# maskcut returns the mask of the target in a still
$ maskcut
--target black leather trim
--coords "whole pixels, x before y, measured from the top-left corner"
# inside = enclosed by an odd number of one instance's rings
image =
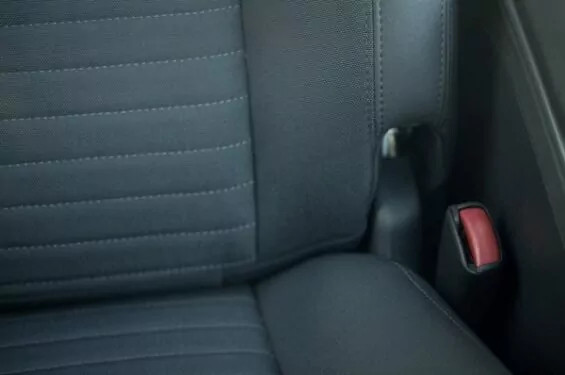
[[[368,254],[348,254],[318,257],[259,283],[256,288],[259,303],[276,357],[284,374],[372,374],[376,372],[387,374],[508,374],[507,370],[474,336],[430,287],[418,277],[391,263]]]
[[[439,0],[416,2],[409,0],[377,0],[376,34],[378,49],[376,58],[379,62],[377,74],[379,91],[378,103],[379,107],[379,123],[383,132],[390,128],[420,124],[433,125],[438,128],[443,127],[452,110],[452,98],[454,47],[453,38],[455,0]]]

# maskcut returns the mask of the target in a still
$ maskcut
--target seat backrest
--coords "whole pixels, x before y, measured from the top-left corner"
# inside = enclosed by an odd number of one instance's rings
[[[139,0],[101,0],[96,2],[11,0],[3,2],[0,26],[0,301],[8,302],[215,285],[321,251],[354,248],[364,233],[376,181],[380,137],[386,129],[426,121],[440,129],[445,124],[451,59],[452,1],[440,0],[417,2],[406,0],[168,0],[150,2]]]

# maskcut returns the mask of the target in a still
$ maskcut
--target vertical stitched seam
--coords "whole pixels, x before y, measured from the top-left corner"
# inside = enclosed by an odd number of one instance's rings
[[[395,262],[393,262],[394,265],[403,272],[403,273],[413,286],[447,318],[452,323],[464,334],[469,338],[476,344],[482,347],[482,345],[474,335],[460,323],[450,314],[448,310],[441,306],[433,297],[428,294],[420,284],[416,281],[412,275],[411,271],[409,271],[402,266]]]
[[[243,52],[243,75],[245,82],[245,92],[248,99],[246,105],[246,109],[248,116],[247,125],[250,153],[250,163],[251,173],[254,184],[252,188],[253,204],[253,215],[255,225],[253,239],[250,248],[247,252],[251,252],[250,263],[256,263],[259,251],[259,203],[258,190],[257,165],[256,161],[257,157],[254,146],[255,133],[254,132],[254,120],[252,108],[251,87],[249,65],[249,61],[247,53],[247,40],[244,15],[245,11],[241,0],[238,0],[237,6],[240,8],[239,17],[239,25],[241,34],[241,49]]]
[[[279,373],[283,373],[282,366],[276,355],[276,349],[269,330],[267,322],[264,315],[264,311],[261,305],[259,294],[256,286],[251,288],[250,292],[253,298],[254,306],[258,316],[259,323],[263,328],[263,332],[266,342],[268,351],[273,354],[274,361]]]
[[[379,58],[378,56],[379,64],[379,113],[380,129],[381,135],[386,128],[384,122],[385,115],[384,114],[384,107],[385,103],[384,94],[384,79],[383,75],[384,69],[383,65],[384,57],[384,29],[382,13],[382,0],[377,0],[378,4],[378,10],[379,38],[378,48]]]
[[[371,24],[373,20],[373,15],[374,11],[373,6],[374,5],[373,0],[367,1],[367,16],[365,20],[365,45],[366,70],[365,95],[366,104],[365,109],[369,130],[369,135],[373,141],[374,137],[374,91],[373,87],[374,83],[374,67],[373,63],[374,59],[370,56],[374,54],[374,38],[371,31]]]
[[[367,70],[365,99],[366,101],[366,114],[369,127],[369,139],[370,155],[369,164],[371,167],[370,186],[373,193],[369,196],[371,201],[373,198],[377,176],[377,171],[375,155],[378,152],[380,131],[376,124],[377,120],[376,115],[376,94],[375,47],[375,0],[369,0],[367,3],[367,15],[365,24],[366,44],[365,48],[366,52],[366,70]]]
[[[245,95],[248,99],[246,109],[248,117],[247,124],[247,129],[249,136],[250,162],[251,174],[254,184],[252,188],[253,202],[253,216],[255,225],[254,228],[253,239],[250,248],[246,253],[251,263],[256,263],[259,252],[259,201],[258,192],[259,188],[257,184],[256,160],[257,156],[255,152],[254,142],[255,136],[254,130],[253,113],[251,106],[251,85],[249,69],[249,61],[247,53],[247,39],[245,29],[244,11],[242,1],[238,0],[237,5],[240,9],[239,14],[239,26],[241,34],[241,49],[243,52],[243,76],[245,80]],[[251,253],[250,257],[248,253]]]
[[[445,80],[445,75],[446,69],[444,65],[446,60],[445,55],[446,38],[445,33],[446,24],[445,19],[445,10],[446,0],[442,0],[440,8],[441,39],[440,44],[440,67],[438,85],[438,89],[437,100],[438,104],[437,123],[441,122],[443,107],[444,92]]]

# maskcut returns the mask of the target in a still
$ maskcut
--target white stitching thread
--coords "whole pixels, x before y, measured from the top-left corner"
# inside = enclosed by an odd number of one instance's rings
[[[239,5],[230,5],[232,6],[221,7],[189,12],[168,13],[143,16],[125,16],[94,19],[81,20],[61,21],[37,23],[23,24],[3,25],[2,28],[20,28],[44,26],[48,26],[72,24],[83,24],[99,22],[107,22],[118,21],[133,20],[154,19],[166,17],[192,16],[231,10],[239,8]]]
[[[74,72],[108,69],[113,69],[139,67],[153,65],[175,64],[193,61],[208,60],[232,56],[240,54],[244,51],[242,49],[233,51],[216,54],[199,56],[177,59],[172,59],[148,61],[144,61],[128,63],[115,64],[92,66],[87,66],[72,68],[44,69],[40,70],[5,72],[0,72],[0,75],[17,75],[40,74],[51,73]]]
[[[60,339],[44,340],[40,340],[9,345],[4,345],[0,346],[0,349],[12,349],[32,346],[53,344],[58,343],[67,343],[79,341],[86,341],[110,338],[121,338],[126,337],[169,333],[174,332],[178,332],[198,330],[234,329],[264,330],[264,326],[257,324],[249,324],[221,324],[176,326],[164,328],[150,329],[139,331],[132,331],[114,332],[106,334],[102,334],[87,336],[80,336],[68,337]]]
[[[379,55],[378,57],[379,63],[379,111],[380,131],[382,135],[384,129],[386,132],[384,109],[385,102],[384,95],[384,70],[383,66],[384,56],[384,30],[382,12],[382,0],[378,0],[378,9],[379,37]]]
[[[438,87],[438,94],[437,98],[438,104],[438,118],[441,122],[441,115],[443,107],[442,103],[445,83],[445,72],[446,70],[444,66],[445,62],[445,49],[446,43],[445,30],[446,26],[445,13],[446,1],[442,0],[441,5],[440,15],[441,23],[441,31],[440,54],[440,67]]]
[[[255,226],[254,222],[253,222],[231,228],[223,229],[199,231],[189,231],[166,233],[160,233],[148,235],[128,236],[124,237],[93,240],[55,244],[51,244],[35,245],[0,248],[0,252],[5,251],[13,251],[66,248],[74,246],[80,246],[92,244],[115,244],[140,240],[179,237],[198,236],[211,236],[237,232],[246,230]]]
[[[192,306],[213,303],[225,303],[242,302],[254,304],[255,300],[251,297],[231,296],[206,296],[196,297],[189,300],[182,300],[146,301],[136,303],[135,306],[146,309],[192,308]],[[81,306],[66,310],[64,314],[65,317],[80,315],[90,316],[97,313],[99,309],[93,306]],[[131,304],[120,303],[107,306],[105,313],[126,310],[131,310]],[[25,322],[28,317],[12,316],[2,318],[3,323]],[[39,319],[51,319],[54,312],[47,312],[47,313],[35,315],[31,318],[36,321]]]
[[[176,274],[180,274],[188,272],[194,272],[218,269],[248,264],[254,260],[252,259],[247,259],[242,261],[226,262],[222,263],[198,266],[187,266],[159,269],[145,270],[141,271],[125,272],[110,275],[88,276],[54,280],[44,280],[12,283],[5,286],[5,288],[16,287],[22,287],[38,285],[50,285],[65,284],[75,282],[98,280],[109,280],[124,279],[136,277],[143,277],[149,275],[158,275],[162,274],[167,275]]]
[[[65,369],[86,366],[91,366],[107,364],[113,364],[123,362],[138,361],[136,360],[165,358],[178,357],[222,355],[246,355],[265,356],[274,361],[274,357],[272,353],[262,350],[244,349],[246,350],[205,351],[201,352],[196,351],[190,352],[185,352],[157,353],[133,356],[97,361],[86,361],[73,363],[69,363],[48,367],[39,367],[26,369],[25,371],[19,372],[2,373],[5,375],[12,375],[24,373],[42,372]]]
[[[247,95],[240,96],[216,101],[193,104],[177,105],[164,106],[158,107],[140,108],[114,111],[94,112],[63,115],[43,116],[20,118],[15,118],[1,119],[0,122],[13,122],[18,121],[41,120],[51,120],[65,118],[99,116],[116,115],[120,115],[132,113],[153,112],[168,111],[170,110],[185,109],[207,107],[226,104],[237,101],[247,99]]]
[[[373,2],[370,2],[367,10],[368,15],[365,21],[365,43],[367,43],[367,47],[365,51],[365,63],[367,66],[365,74],[366,74],[365,89],[365,99],[366,103],[365,110],[368,123],[369,136],[373,139],[374,125],[374,58],[370,56],[374,55],[374,40],[372,30],[370,24],[373,20],[374,8]]]
[[[441,312],[457,327],[466,335],[470,338],[475,342],[477,342],[477,339],[469,333],[469,331],[462,326],[454,317],[433,298],[419,285],[409,272],[397,263],[393,262],[394,265],[401,270],[408,279],[428,300]]]
[[[173,151],[126,154],[116,155],[97,156],[76,158],[28,162],[4,165],[0,165],[0,168],[16,168],[44,165],[61,164],[69,164],[86,162],[97,161],[117,160],[122,159],[128,159],[140,157],[152,157],[175,156],[199,153],[224,151],[224,150],[237,148],[248,144],[249,140],[245,140],[236,143],[208,148],[193,149]]]
[[[92,205],[113,202],[111,203],[136,201],[163,198],[174,198],[189,197],[204,196],[225,193],[245,188],[254,184],[254,181],[252,180],[226,188],[193,192],[169,193],[146,195],[99,199],[64,202],[60,202],[44,204],[30,204],[14,206],[4,207],[0,210],[5,211],[12,211],[24,209],[54,208],[78,205]]]

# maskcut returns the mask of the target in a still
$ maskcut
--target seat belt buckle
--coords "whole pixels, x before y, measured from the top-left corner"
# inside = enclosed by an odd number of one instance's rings
[[[499,238],[493,221],[487,209],[482,204],[475,202],[450,206],[446,212],[438,254],[435,282],[436,289],[458,314],[471,325],[479,326],[499,291],[501,283],[503,260],[503,253]]]
[[[468,263],[475,268],[478,273],[489,268],[496,267],[502,260],[502,258],[499,241],[492,221],[486,209],[481,206],[472,205],[467,207],[459,208],[453,214],[458,215],[459,221],[459,229],[463,246],[467,249],[466,253],[468,256]],[[453,219],[457,221],[457,215]]]

